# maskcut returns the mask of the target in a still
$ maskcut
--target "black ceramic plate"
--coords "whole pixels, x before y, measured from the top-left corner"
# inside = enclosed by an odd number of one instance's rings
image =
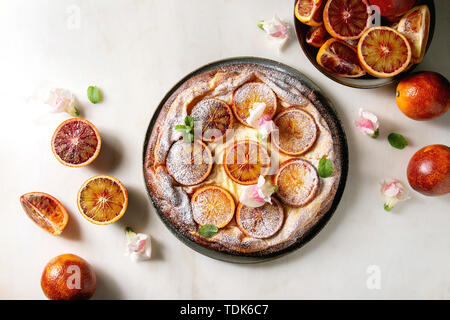
[[[333,136],[337,137],[341,159],[341,176],[333,202],[328,212],[326,212],[316,225],[294,243],[285,249],[263,257],[252,254],[242,255],[234,255],[214,250],[200,245],[183,236],[165,217],[154,205],[156,211],[163,222],[172,233],[185,244],[194,250],[209,257],[224,261],[238,263],[252,263],[266,261],[283,255],[298,249],[314,237],[325,225],[335,211],[342,196],[346,182],[348,167],[348,151],[346,137],[340,122],[331,103],[323,95],[318,87],[300,72],[288,66],[275,61],[253,57],[237,57],[211,63],[196,70],[185,77],[176,84],[164,97],[157,108],[149,124],[144,143],[143,162],[143,170],[145,170],[145,158],[148,142],[152,132],[154,125],[163,106],[173,93],[185,82],[192,77],[210,70],[225,66],[236,64],[250,64],[262,66],[270,68],[286,73],[302,82],[314,91],[323,106],[322,112],[329,116],[324,117],[330,128],[334,128]],[[149,196],[153,203],[152,195],[147,189]]]
[[[319,48],[316,48],[310,45],[306,42],[306,34],[310,27],[302,23],[296,18],[294,12],[294,22],[297,38],[305,55],[315,67],[327,77],[339,83],[350,87],[361,88],[374,88],[386,86],[395,82],[413,71],[417,65],[415,65],[405,72],[403,72],[394,77],[388,78],[379,78],[368,75],[358,78],[347,78],[334,75],[326,70],[317,63],[316,58]],[[433,0],[418,0],[415,5],[425,4],[429,7],[430,13],[430,28],[428,41],[426,51],[429,47],[433,37],[435,25],[435,8]],[[295,5],[298,0],[294,0],[294,11],[295,9]]]

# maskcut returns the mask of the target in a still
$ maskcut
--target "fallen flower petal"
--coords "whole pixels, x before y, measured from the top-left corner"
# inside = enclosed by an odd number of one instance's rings
[[[130,256],[133,262],[149,260],[151,256],[151,239],[148,235],[140,233],[135,233],[130,227],[126,227],[125,230],[127,241],[126,250],[125,255]]]
[[[279,47],[281,49],[288,39],[290,38],[289,25],[283,21],[279,19],[277,15],[273,15],[275,16],[270,20],[265,21],[263,20],[259,21],[257,25],[259,28],[266,32],[270,39],[275,40]]]
[[[57,88],[51,90],[48,98],[46,104],[50,105],[52,109],[51,111],[56,113],[59,112],[66,112],[73,116],[79,116],[80,114],[78,110],[75,106],[75,98],[73,94],[69,91],[65,89]]]
[[[354,122],[359,131],[373,138],[377,138],[379,134],[379,124],[378,119],[374,114],[367,111],[362,110],[364,109],[359,109],[359,113],[360,119]]]
[[[390,211],[394,207],[398,201],[402,201],[408,199],[408,194],[405,188],[402,183],[395,179],[388,179],[390,180],[385,180],[381,182],[381,194],[385,197],[385,202],[384,207],[386,211]]]

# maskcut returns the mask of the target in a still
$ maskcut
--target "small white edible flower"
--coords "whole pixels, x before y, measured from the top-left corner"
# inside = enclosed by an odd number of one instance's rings
[[[73,116],[79,116],[80,114],[75,105],[75,98],[73,94],[69,91],[65,89],[57,88],[51,90],[48,98],[46,102],[52,109],[51,111],[56,113],[61,112],[66,112]]]
[[[240,202],[249,207],[253,207],[254,208],[263,206],[266,202],[271,203],[271,195],[277,191],[277,186],[271,184],[266,182],[264,176],[260,175],[257,184],[244,187],[244,190],[239,200]]]
[[[390,180],[385,180],[381,182],[381,193],[385,199],[384,209],[389,212],[395,205],[399,201],[405,200],[409,198],[407,191],[401,182],[395,179],[388,179]]]
[[[279,49],[281,49],[289,38],[290,36],[289,28],[288,24],[283,21],[279,19],[277,15],[274,15],[272,19],[264,21],[264,20],[259,21],[257,25],[259,28],[266,32],[269,38],[273,40],[277,44]]]
[[[274,131],[278,129],[274,122],[271,119],[269,115],[264,115],[259,119],[258,124],[258,137],[263,140],[267,140],[269,135]]]
[[[151,239],[148,235],[140,233],[136,233],[129,227],[125,227],[125,231],[127,239],[126,251],[125,255],[130,256],[131,260],[135,262],[149,260],[151,257]]]
[[[246,120],[247,123],[251,126],[255,128],[258,126],[259,119],[262,117],[266,108],[266,104],[265,103],[255,102],[252,107],[249,111],[249,116]]]
[[[354,123],[360,132],[373,138],[377,138],[379,134],[379,124],[378,119],[374,114],[367,111],[365,111],[361,108],[360,107],[359,112],[360,119]]]

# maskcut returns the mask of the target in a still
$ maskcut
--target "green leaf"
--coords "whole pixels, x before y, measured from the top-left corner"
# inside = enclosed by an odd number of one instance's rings
[[[101,92],[99,88],[95,86],[89,86],[87,90],[88,99],[93,103],[95,104],[101,101]]]
[[[318,172],[319,176],[323,178],[327,178],[331,176],[333,173],[333,167],[332,163],[329,159],[325,158],[323,158],[319,161]]]
[[[400,134],[396,133],[391,133],[390,135],[389,133],[388,139],[389,143],[395,148],[400,149],[404,149],[408,144],[408,143],[404,137]]]
[[[263,26],[264,22],[264,20],[260,20],[259,22],[258,20],[257,27],[260,28],[262,30],[264,30]]]
[[[384,210],[388,212],[391,211],[392,207],[391,208],[388,204],[384,204]]]
[[[200,227],[198,231],[199,235],[208,238],[212,237],[217,234],[218,230],[217,226],[209,224],[208,224]]]
[[[191,130],[191,128],[187,126],[183,125],[176,125],[175,128],[176,131],[185,132],[190,132]]]
[[[183,139],[185,143],[192,143],[194,140],[194,134],[190,132],[186,132],[186,130],[183,134]]]
[[[190,127],[191,128],[195,127],[194,126],[194,119],[190,116],[186,116],[185,118],[185,122],[186,126]]]

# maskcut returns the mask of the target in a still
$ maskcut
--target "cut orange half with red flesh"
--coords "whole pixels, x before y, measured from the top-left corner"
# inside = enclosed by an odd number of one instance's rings
[[[296,156],[303,154],[311,148],[316,141],[318,132],[316,124],[313,117],[307,112],[297,108],[289,108],[278,114],[274,120],[275,125],[278,127],[278,135],[272,135],[272,141],[274,142],[275,146],[279,148],[281,152],[289,155]]]
[[[270,168],[270,158],[265,147],[264,147],[258,142],[250,140],[239,140],[228,146],[224,154],[223,164],[226,172],[229,177],[238,184],[247,185],[251,185],[256,184],[260,175],[266,175]]]
[[[406,37],[397,31],[389,27],[374,27],[365,32],[359,41],[358,46],[358,57],[363,68],[372,75],[378,77],[391,77],[400,73],[406,69],[410,63],[412,54],[410,45]]]
[[[206,225],[214,225],[218,228],[223,228],[232,220],[235,210],[235,203],[231,194],[223,188],[216,186],[205,186],[196,191],[192,197],[191,202],[192,211],[194,220],[201,226]]]
[[[175,180],[177,182],[186,186],[196,185],[204,181],[209,175],[212,169],[213,164],[213,160],[211,152],[205,144],[199,140],[197,140],[193,143],[186,143],[182,140],[179,140],[172,145],[166,157],[166,166],[169,173]]]
[[[342,40],[331,38],[325,42],[319,50],[316,59],[318,64],[328,71],[336,75],[343,77],[353,78],[362,76],[366,74],[365,70],[361,66],[358,57],[356,49],[344,41]]]
[[[246,235],[254,238],[265,239],[274,236],[282,227],[284,220],[284,211],[282,206],[275,198],[271,198],[272,203],[266,203],[260,207],[254,208],[246,206],[241,203],[238,206],[236,214],[236,221],[239,227]]]
[[[264,103],[266,107],[261,117],[267,115],[271,118],[273,117],[276,111],[277,105],[277,99],[273,91],[266,84],[258,82],[251,82],[243,85],[236,90],[233,95],[233,110],[235,115],[239,122],[246,126],[251,127],[247,122],[247,119],[250,115],[250,110],[254,108],[256,103]]]
[[[428,6],[423,5],[415,7],[405,14],[398,24],[397,30],[407,38],[411,46],[412,52],[412,62],[416,64],[421,62],[425,54],[429,34],[430,24],[430,12]]]
[[[298,0],[295,6],[295,15],[298,20],[303,23],[307,25],[314,26],[318,26],[322,24],[323,8],[323,0]]]
[[[126,189],[120,181],[113,177],[105,175],[99,175],[89,179],[83,184],[78,193],[78,200],[77,202],[80,213],[89,221],[95,224],[101,225],[105,225],[113,223],[120,219],[126,211],[128,203],[128,194]]]
[[[67,224],[68,220],[68,213],[62,204],[55,198],[49,194],[38,192],[31,192],[33,193],[28,193],[20,197],[20,201],[23,208],[28,217],[41,228],[55,236],[60,235]]]
[[[286,161],[282,164],[273,178],[273,184],[278,186],[277,196],[286,204],[295,207],[301,207],[309,203],[317,195],[320,185],[318,173],[314,166],[305,160],[299,159],[291,159]]]
[[[58,161],[64,165],[71,167],[83,167],[95,160],[99,153],[101,148],[101,138],[95,126],[87,120],[79,118],[72,118],[61,123],[55,131],[52,138],[52,150]]]
[[[368,2],[365,0],[328,0],[324,8],[323,17],[325,27],[329,34],[333,37],[344,40],[352,40],[360,38],[364,31],[369,27],[371,11]]]
[[[202,140],[206,142],[213,142],[224,137],[229,129],[232,129],[233,125],[233,114],[231,109],[225,102],[215,99],[207,99],[201,101],[195,105],[191,112],[191,115],[196,123],[200,123],[202,128]]]

